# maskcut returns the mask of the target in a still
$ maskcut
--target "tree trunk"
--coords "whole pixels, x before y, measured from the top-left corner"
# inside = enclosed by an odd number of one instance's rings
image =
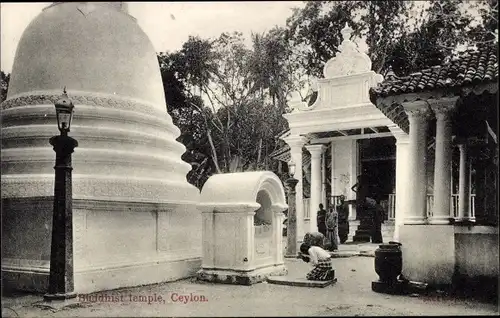
[[[217,156],[215,147],[212,139],[211,132],[208,128],[207,130],[207,135],[211,149],[212,153],[212,160],[216,169],[217,173],[221,173],[221,170],[218,164],[218,158]]]
[[[262,138],[260,138],[259,143],[258,153],[257,162],[257,167],[260,163],[261,158],[262,146]]]

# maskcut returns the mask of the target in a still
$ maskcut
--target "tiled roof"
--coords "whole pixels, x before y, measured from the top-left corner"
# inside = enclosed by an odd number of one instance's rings
[[[288,152],[289,152],[290,148],[287,143],[282,147],[277,149],[270,154],[269,153],[269,157],[274,159],[275,158],[279,156]]]
[[[460,54],[455,58],[448,62],[441,65],[425,69],[405,77],[387,76],[386,80],[373,89],[373,93],[381,97],[410,93],[414,93],[438,89],[455,88],[481,83],[485,83],[498,81],[498,50],[496,45],[481,46],[476,50],[469,50]]]

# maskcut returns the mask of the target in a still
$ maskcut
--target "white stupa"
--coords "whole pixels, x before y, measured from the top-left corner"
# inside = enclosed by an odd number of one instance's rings
[[[122,2],[56,2],[42,11],[25,30],[18,46],[12,71],[7,99],[2,105],[2,165],[3,241],[2,270],[5,283],[24,290],[45,290],[48,282],[55,154],[48,141],[51,136],[59,134],[56,123],[54,103],[60,96],[64,86],[76,107],[70,135],[79,141],[79,146],[73,155],[73,199],[75,292],[85,292],[166,281],[191,275],[199,268],[201,252],[201,215],[195,208],[200,192],[186,181],[191,166],[180,159],[186,148],[175,139],[181,134],[168,115],[156,52],[151,42]]]

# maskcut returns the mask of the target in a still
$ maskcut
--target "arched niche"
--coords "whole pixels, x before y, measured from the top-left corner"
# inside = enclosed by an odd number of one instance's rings
[[[272,225],[273,214],[272,209],[272,203],[271,198],[268,192],[264,190],[260,190],[257,194],[256,202],[260,205],[256,212],[254,216],[254,226],[265,225]]]
[[[273,245],[273,224],[274,216],[270,194],[265,190],[260,190],[257,194],[257,203],[261,205],[254,215],[254,226],[255,248],[255,257],[260,258],[271,257]]]

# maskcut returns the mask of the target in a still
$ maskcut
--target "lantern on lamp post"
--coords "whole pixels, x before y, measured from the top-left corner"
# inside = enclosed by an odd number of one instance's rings
[[[64,89],[63,94],[59,100],[55,104],[57,120],[58,128],[62,135],[68,136],[66,134],[70,131],[71,121],[72,123],[73,112],[74,106],[72,102],[69,98],[66,92],[66,89]]]
[[[287,230],[287,244],[286,257],[297,257],[297,228],[296,205],[296,193],[295,188],[299,180],[295,179],[294,177],[296,166],[292,159],[288,164],[290,177],[286,181],[287,186],[288,190],[288,203]]]
[[[71,155],[79,143],[75,140],[67,135],[70,130],[74,106],[64,89],[63,95],[55,104],[58,128],[61,134],[50,138],[50,143],[56,153],[54,197],[50,265],[50,271],[48,292],[43,298],[48,301],[69,299],[77,296],[74,292],[73,249],[72,196],[72,168]]]

